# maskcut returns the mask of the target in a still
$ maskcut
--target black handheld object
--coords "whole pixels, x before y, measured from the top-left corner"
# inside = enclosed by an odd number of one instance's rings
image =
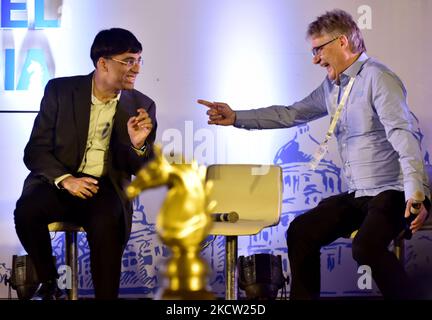
[[[239,220],[239,216],[237,212],[231,211],[233,212],[225,213],[212,213],[211,216],[213,221],[218,222],[227,222],[234,223],[238,221]]]
[[[408,218],[405,218],[406,221],[404,238],[408,240],[412,239],[412,232],[410,228],[410,226],[412,222],[420,212],[421,206],[425,198],[424,194],[420,192],[415,192],[413,199],[413,202],[410,209],[410,214]]]

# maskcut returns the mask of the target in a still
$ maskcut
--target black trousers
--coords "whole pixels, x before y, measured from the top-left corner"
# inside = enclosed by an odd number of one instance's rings
[[[349,194],[345,193],[324,199],[313,209],[295,218],[290,225],[287,233],[288,255],[290,263],[292,277],[290,299],[318,299],[320,292],[320,249],[341,237],[350,235],[354,230],[359,230],[352,243],[352,255],[359,265],[368,265],[371,269],[373,278],[384,297],[390,299],[407,299],[415,297],[416,293],[402,265],[393,253],[388,250],[389,243],[402,231],[406,224],[404,217],[405,205],[404,192],[389,190],[372,197],[364,197],[354,198],[354,193]]]
[[[118,296],[121,268],[121,260],[123,251],[124,227],[122,207],[120,200],[108,178],[99,178],[99,192],[92,197],[85,200],[71,195],[65,190],[60,190],[54,186],[47,183],[42,183],[31,186],[25,190],[17,202],[14,214],[16,231],[23,246],[33,261],[39,278],[42,282],[59,277],[52,259],[52,249],[50,235],[48,229],[48,224],[57,221],[63,221],[74,222],[82,225],[86,232],[90,250],[90,264],[96,299],[114,299]]]

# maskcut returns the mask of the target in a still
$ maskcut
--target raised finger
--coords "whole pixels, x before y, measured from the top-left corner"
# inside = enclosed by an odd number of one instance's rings
[[[137,108],[137,113],[142,114],[147,114],[148,115],[147,111],[143,108],[139,108],[138,110]]]
[[[149,116],[147,112],[145,111],[144,111],[140,113],[139,114],[136,118],[139,120],[145,119],[149,118]]]
[[[129,119],[127,123],[127,126],[132,126],[136,124],[136,118],[135,116],[130,118]]]
[[[202,105],[206,106],[210,108],[214,107],[214,103],[206,100],[198,99],[197,102],[198,103]]]

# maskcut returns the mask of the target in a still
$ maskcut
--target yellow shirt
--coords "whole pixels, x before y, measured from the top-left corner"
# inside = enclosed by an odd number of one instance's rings
[[[91,108],[88,134],[84,156],[78,171],[84,173],[97,177],[99,177],[105,174],[107,170],[107,165],[109,146],[113,125],[116,108],[118,102],[120,98],[121,92],[114,98],[105,103],[101,102],[92,92],[91,103]],[[55,179],[55,185],[59,188],[59,183],[72,174],[65,174]]]
[[[87,174],[97,177],[103,176],[107,170],[107,166],[109,146],[112,130],[114,117],[118,101],[120,97],[120,92],[116,97],[105,103],[102,102],[92,94],[92,99],[88,136],[84,156],[78,171]]]
[[[97,177],[100,177],[106,174],[107,170],[108,154],[110,141],[114,120],[117,105],[120,98],[121,91],[117,96],[105,103],[101,102],[92,92],[91,103],[91,108],[88,134],[84,156],[78,171],[87,174]],[[141,150],[131,147],[139,157],[146,155],[145,144]],[[55,179],[54,183],[59,188],[59,183],[72,174],[65,174]]]

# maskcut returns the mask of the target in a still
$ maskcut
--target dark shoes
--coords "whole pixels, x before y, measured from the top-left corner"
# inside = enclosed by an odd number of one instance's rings
[[[57,281],[55,280],[51,280],[40,284],[37,290],[33,296],[31,300],[65,300],[66,296],[64,292],[58,288]]]

